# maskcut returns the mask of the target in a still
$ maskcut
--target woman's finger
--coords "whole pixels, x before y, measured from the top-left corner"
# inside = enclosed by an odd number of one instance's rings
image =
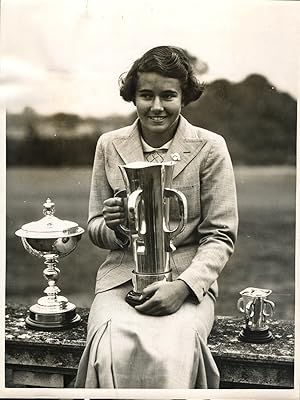
[[[123,224],[124,224],[124,219],[116,218],[118,219],[105,219],[105,221],[106,225],[110,227],[112,226],[116,227],[114,226],[119,226]]]
[[[155,293],[161,285],[165,283],[164,281],[157,281],[159,282],[154,282],[145,288],[143,289],[142,294],[142,298],[144,298],[150,295],[151,294]]]
[[[155,305],[150,301],[151,299],[147,300],[142,304],[134,307],[136,310],[143,313],[147,314],[151,314],[153,312],[157,311],[157,306]]]
[[[121,212],[109,213],[105,212],[107,213],[104,213],[104,216],[105,220],[114,220],[118,219],[120,220],[125,218],[125,214]]]
[[[143,303],[142,305],[136,306],[135,307],[136,310],[144,314],[151,315],[155,315],[159,316],[160,315],[165,315],[170,313],[159,304],[155,304],[149,301],[152,299],[149,299],[149,300]]]
[[[134,307],[139,311],[142,311],[143,313],[147,313],[156,311],[161,308],[161,305],[157,301],[155,298],[155,294],[152,296],[140,305]]]
[[[124,208],[119,206],[110,207],[106,206],[103,208],[103,212],[104,214],[107,213],[114,213],[123,212],[124,214]]]
[[[114,197],[116,198],[109,198],[107,199],[103,202],[104,206],[112,207],[117,206],[123,207],[123,199],[119,197]]]
[[[119,223],[124,223],[124,218],[120,217],[114,215],[114,216],[109,217],[111,218],[104,218],[106,223],[111,223],[115,222],[121,224]]]

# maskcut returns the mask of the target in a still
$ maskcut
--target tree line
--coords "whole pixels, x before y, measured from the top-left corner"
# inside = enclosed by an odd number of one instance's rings
[[[217,132],[225,138],[234,164],[255,165],[273,165],[277,164],[294,165],[296,161],[296,130],[297,108],[295,99],[288,94],[277,90],[264,76],[253,74],[237,84],[224,80],[217,80],[207,85],[204,93],[199,100],[183,109],[183,115],[193,124]],[[136,118],[135,114],[124,116],[112,115],[106,118],[85,118],[72,114],[59,113],[48,116],[39,115],[34,110],[27,108],[20,114],[7,113],[7,140],[6,157],[8,166],[24,165],[33,166],[79,166],[92,165],[96,143],[99,136],[104,132],[130,124]],[[19,136],[13,132],[18,129],[23,134]]]

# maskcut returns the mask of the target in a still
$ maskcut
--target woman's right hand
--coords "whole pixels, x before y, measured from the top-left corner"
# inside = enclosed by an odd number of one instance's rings
[[[119,197],[115,197],[107,199],[103,203],[104,205],[103,210],[103,214],[106,225],[111,229],[115,231],[119,226],[120,224],[124,224],[125,220],[125,211],[123,201],[123,199]]]

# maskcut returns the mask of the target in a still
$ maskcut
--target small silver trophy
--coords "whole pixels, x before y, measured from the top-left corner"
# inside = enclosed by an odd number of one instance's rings
[[[128,226],[121,226],[121,229],[131,237],[135,264],[132,277],[133,285],[133,290],[128,293],[126,300],[131,305],[141,304],[142,300],[140,299],[143,289],[152,283],[163,280],[172,281],[172,273],[169,262],[170,252],[176,250],[172,240],[185,228],[187,217],[187,205],[185,196],[177,190],[171,188],[172,184],[173,170],[175,161],[159,163],[137,162],[120,166],[126,189],[118,192],[115,196],[123,197],[127,199],[126,205],[128,221]],[[176,199],[178,206],[176,217],[170,215],[170,198]],[[170,225],[177,217],[176,227],[171,230]]]
[[[238,310],[244,314],[245,321],[245,325],[239,335],[240,341],[255,343],[267,343],[274,339],[267,323],[267,318],[273,316],[275,307],[274,303],[266,298],[273,292],[270,290],[250,287],[241,291],[239,295],[243,296],[238,300],[237,305]]]
[[[15,234],[20,237],[23,245],[27,252],[35,256],[43,259],[46,267],[43,271],[43,276],[48,282],[48,287],[43,291],[46,295],[37,300],[37,304],[32,305],[29,310],[29,315],[26,319],[26,324],[31,328],[39,330],[52,330],[63,329],[75,326],[82,320],[76,312],[76,306],[68,301],[66,297],[59,295],[60,290],[56,285],[60,272],[57,266],[60,257],[64,257],[71,253],[77,246],[78,241],[80,240],[84,230],[75,223],[70,221],[60,219],[54,216],[55,208],[55,204],[48,198],[43,205],[44,207],[43,211],[44,217],[39,220],[23,225],[21,229],[17,230]]]

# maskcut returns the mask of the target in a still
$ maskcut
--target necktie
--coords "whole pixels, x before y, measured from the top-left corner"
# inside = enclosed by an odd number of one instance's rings
[[[154,150],[150,152],[146,152],[145,155],[145,157],[148,162],[159,163],[160,163],[164,161],[164,157],[167,151],[168,150],[161,149],[163,150]]]

